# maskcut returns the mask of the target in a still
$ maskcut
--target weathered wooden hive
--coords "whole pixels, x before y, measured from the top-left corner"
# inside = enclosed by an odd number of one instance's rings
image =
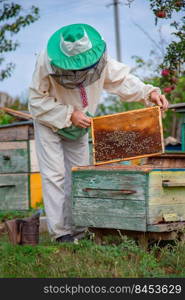
[[[28,209],[31,207],[36,207],[38,203],[42,202],[41,179],[35,151],[35,147],[33,123],[32,121],[23,121],[0,126],[0,210],[23,210]]]
[[[163,167],[154,165],[133,166],[115,165],[80,167],[73,168],[73,212],[76,225],[81,226],[104,228],[110,228],[141,231],[168,231],[169,228],[173,228],[172,222],[180,222],[181,225],[185,220],[185,155],[183,159],[184,168]]]

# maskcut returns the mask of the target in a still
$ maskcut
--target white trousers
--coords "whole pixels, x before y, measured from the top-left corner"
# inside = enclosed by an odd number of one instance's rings
[[[75,227],[72,216],[71,185],[71,168],[74,166],[83,166],[89,164],[88,134],[75,141],[64,139],[59,135],[55,133],[49,128],[35,121],[35,139],[37,155],[42,179],[42,184],[43,198],[47,221],[49,231],[53,238],[56,238],[68,234],[74,234],[83,231],[85,228]]]

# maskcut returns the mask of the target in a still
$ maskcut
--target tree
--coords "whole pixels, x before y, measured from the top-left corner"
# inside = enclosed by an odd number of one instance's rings
[[[25,10],[21,5],[13,2],[7,3],[10,1],[4,0],[0,0],[0,3],[2,7],[0,10],[0,64],[1,68],[0,73],[0,82],[11,75],[13,70],[15,66],[15,64],[11,62],[6,64],[4,56],[5,52],[15,51],[19,45],[18,41],[14,40],[14,35],[18,33],[22,28],[27,26],[39,19],[39,11],[38,7],[32,6],[30,7],[29,11]],[[3,66],[4,62],[6,65]]]
[[[170,79],[170,83],[174,84],[173,80],[175,75],[177,80],[177,77],[185,75],[185,17],[183,16],[180,21],[177,22],[175,21],[170,24],[175,30],[172,34],[174,38],[171,43],[167,46],[163,61],[161,65],[161,69],[169,71],[168,77],[165,77]],[[155,15],[157,21],[159,10],[165,12],[165,18],[172,18],[173,11],[180,12],[185,12],[185,0],[150,0],[150,5]],[[162,75],[165,73],[162,71]],[[172,89],[173,91],[173,84]],[[168,91],[168,86],[167,89]]]
[[[166,47],[165,54],[163,58],[163,62],[160,64],[160,68],[165,70],[169,70],[171,77],[174,77],[174,73],[176,77],[177,77],[185,74],[185,17],[183,16],[178,22],[174,21],[170,25],[175,29],[172,35],[174,38],[170,44]],[[181,12],[181,13],[185,12],[185,0],[149,0],[150,7],[154,14],[155,18],[155,24],[158,25],[158,19],[171,19],[174,12],[178,13]]]
[[[160,39],[159,43],[156,43],[153,39],[141,25],[135,24],[152,42],[154,46],[150,54],[150,59],[147,61],[141,57],[133,56],[137,65],[133,71],[137,74],[137,70],[146,69],[148,76],[142,79],[146,82],[144,83],[149,83],[155,86],[159,86],[168,99],[170,103],[175,103],[182,102],[185,98],[185,17],[183,16],[178,22],[174,21],[170,24],[174,29],[172,35],[173,39],[171,43],[167,44],[159,29]],[[177,13],[185,11],[185,0],[178,1],[176,0],[148,0],[144,3],[149,2],[150,7],[154,14],[155,24],[158,25],[159,18],[164,19],[172,19],[174,11]],[[105,101],[99,107],[97,114],[105,114],[123,111],[130,109],[135,109],[139,108],[140,103],[121,103],[118,98],[109,96],[105,98]],[[169,109],[163,119],[164,133],[165,137],[170,136],[177,136],[177,125],[179,122],[179,116]],[[125,0],[127,5],[132,6],[135,0]]]
[[[174,22],[170,25],[173,26],[176,30],[176,31],[172,33],[176,38],[177,39],[173,41],[168,45],[162,66],[167,68],[174,72],[174,71],[179,75],[183,75],[185,71],[185,17],[182,17],[181,21],[179,22]]]

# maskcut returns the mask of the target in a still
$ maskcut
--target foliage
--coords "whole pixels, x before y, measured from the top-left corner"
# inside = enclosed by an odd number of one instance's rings
[[[181,76],[175,84],[175,88],[171,90],[167,93],[165,93],[168,100],[170,104],[179,103],[181,103],[185,101],[185,76]],[[178,120],[175,122],[180,122],[180,118],[181,116],[176,113],[175,113],[169,109],[165,114],[163,118],[163,123],[164,135],[165,137],[169,136],[173,136],[175,134],[177,138],[177,133],[173,133],[173,129],[174,123],[173,125],[174,120]],[[169,78],[167,79],[163,77],[160,77],[152,78],[146,82],[151,84],[155,86],[159,86],[164,93],[167,84],[168,86],[171,79],[171,74],[168,74]]]
[[[178,0],[180,1],[174,0],[149,0],[150,2],[150,6],[152,10],[156,17],[156,25],[157,23],[158,18],[171,18],[174,11],[178,12],[183,10],[184,12],[185,4],[184,0]],[[165,12],[165,14],[158,15],[158,12]]]
[[[160,69],[168,69],[171,71],[176,72],[176,75],[179,76],[184,75],[185,69],[185,17],[183,16],[178,22],[174,21],[170,24],[175,30],[172,34],[174,38],[170,44],[166,48],[165,53],[163,56],[163,60],[160,65]],[[153,11],[155,18],[155,24],[157,25],[159,18],[164,19],[171,19],[174,12],[179,13],[185,13],[185,0],[149,0],[151,10]]]
[[[136,62],[137,66],[135,69],[135,71],[142,68],[142,70],[147,69],[147,74],[150,71],[151,76],[145,79],[147,82],[160,87],[162,91],[166,96],[170,103],[179,103],[185,101],[185,91],[184,87],[185,81],[185,17],[182,17],[179,22],[174,21],[169,25],[174,28],[174,32],[172,34],[173,40],[169,45],[165,45],[165,50],[164,48],[165,40],[161,39],[158,47],[152,40],[154,47],[150,54],[150,59],[146,61],[140,57],[135,56],[134,58]],[[150,6],[155,16],[156,24],[157,26],[157,20],[160,18],[171,19],[174,12],[185,12],[185,1],[169,0],[150,0]],[[174,113],[169,109],[165,114],[165,118],[163,118],[164,131],[165,137],[169,135],[178,135],[175,132],[175,128],[178,127],[177,123],[179,123],[180,117],[179,115]],[[151,40],[150,34],[148,37]],[[142,30],[145,34],[147,33],[143,30]],[[165,12],[165,15],[161,14]],[[160,46],[163,44],[163,47]]]
[[[172,33],[176,38],[177,36],[177,41],[172,41],[168,46],[166,50],[166,54],[164,58],[163,64],[161,66],[162,68],[166,68],[173,72],[178,76],[178,75],[185,74],[185,17],[183,17],[180,24],[180,22],[174,22],[170,25],[173,26],[176,30],[177,31]]]
[[[21,99],[17,98],[15,100],[9,107],[16,110],[28,110],[28,104],[27,102],[23,102],[19,100]]]
[[[168,46],[165,40],[162,36],[161,31],[159,28],[160,42],[156,43],[148,33],[139,24],[135,24],[151,41],[153,43],[154,47],[150,53],[150,59],[147,61],[141,57],[133,56],[136,62],[136,66],[133,71],[139,78],[140,76],[136,73],[142,69],[143,73],[147,73],[147,78],[142,78],[145,82],[161,88],[161,90],[166,96],[170,103],[176,103],[183,102],[185,98],[185,76],[184,72],[185,58],[185,16],[180,21],[171,23],[171,25],[175,30],[172,34],[175,39]],[[181,12],[185,11],[185,1],[165,0],[149,0],[150,6],[155,16],[156,21],[159,17],[168,19],[172,17],[173,12]],[[133,109],[141,108],[144,106],[139,103],[123,103],[119,101],[119,97],[111,96],[106,96],[104,102],[99,106],[98,115],[115,113]],[[174,120],[179,119],[178,114],[177,116],[170,110],[168,110],[163,117],[163,124],[165,137],[172,135],[174,126]],[[163,10],[167,14],[164,16],[157,16],[157,12]],[[134,0],[127,3],[130,7]]]
[[[0,110],[0,125],[5,125],[15,122],[15,118],[12,116],[11,116]]]
[[[135,76],[139,77],[144,80],[149,80],[152,78],[156,78],[160,76],[161,69],[160,68],[158,63],[161,62],[162,62],[162,56],[154,49],[150,51],[149,59],[147,60],[139,56],[135,55],[131,57],[135,61],[135,65],[133,69],[132,68],[132,72]],[[144,77],[140,75],[140,70],[142,70],[142,74],[146,74],[145,75]]]
[[[13,36],[19,32],[22,28],[27,26],[39,19],[39,9],[32,5],[29,11],[25,11],[23,7],[20,4],[12,2],[11,3],[7,0],[0,0],[2,7],[0,10],[0,63],[0,67],[4,62],[5,60],[2,54],[8,52],[15,51],[19,45],[19,43],[13,39]],[[3,67],[0,72],[0,81],[10,76],[15,66],[16,65],[10,62]]]
[[[175,21],[170,24],[175,30],[172,34],[176,39],[174,40],[167,46],[165,56],[164,54],[164,59],[161,65],[161,69],[169,69],[172,73],[172,71],[176,73],[177,77],[184,74],[185,54],[185,17],[182,17],[180,21],[178,22]],[[159,17],[164,18],[171,18],[174,11],[179,12],[185,12],[185,1],[183,0],[178,1],[176,0],[150,0],[150,4],[151,8],[155,14],[156,24]],[[162,17],[162,15],[159,16],[159,11],[161,15],[161,12],[165,13],[165,16]]]
[[[96,113],[97,116],[110,114],[122,112],[135,109],[144,108],[144,104],[143,104],[139,102],[134,102],[130,103],[126,102],[122,102],[118,96],[110,95],[106,95],[106,96],[103,103],[99,104],[98,109]]]

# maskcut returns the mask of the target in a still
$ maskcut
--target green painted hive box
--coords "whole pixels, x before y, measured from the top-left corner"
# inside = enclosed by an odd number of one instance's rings
[[[153,232],[162,231],[170,231],[172,225],[185,224],[185,168],[174,168],[158,167],[154,165],[131,166],[121,165],[107,165],[103,166],[98,166],[76,167],[72,169],[73,192],[72,197],[72,204],[74,221],[77,226],[84,226],[98,228],[104,228],[119,229],[145,232],[149,231]]]

